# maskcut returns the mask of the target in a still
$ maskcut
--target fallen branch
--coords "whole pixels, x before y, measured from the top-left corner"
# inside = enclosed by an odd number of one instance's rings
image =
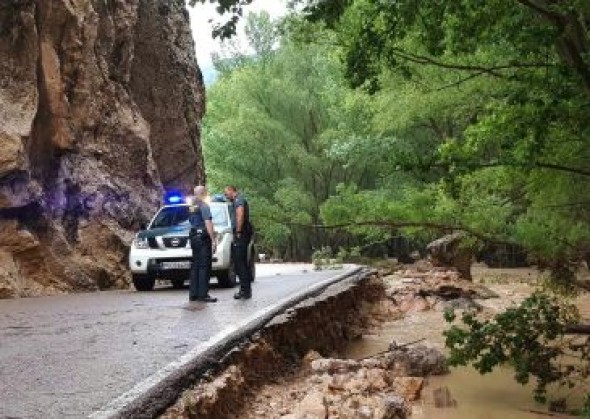
[[[368,226],[390,228],[395,229],[413,227],[430,229],[443,231],[447,232],[452,231],[464,231],[469,234],[484,241],[498,244],[517,245],[516,241],[486,235],[464,225],[456,225],[423,221],[409,222],[384,221],[357,221],[338,224],[327,225],[317,224],[307,224],[283,221],[276,221],[276,222],[291,226],[318,229],[339,229],[344,228]]]
[[[576,325],[572,325],[566,326],[565,333],[568,334],[590,335],[590,324],[578,324]]]
[[[401,348],[415,344],[426,340],[426,338],[422,338],[408,343],[407,343],[395,346],[395,349],[400,348]],[[362,360],[385,354],[392,351],[388,348],[387,350],[378,352],[378,353],[358,359],[359,361]]]
[[[569,417],[571,416],[567,416],[560,414],[549,412],[542,411],[533,409],[525,409],[521,408],[518,410],[525,412],[532,413],[538,415],[543,415],[553,417],[560,417],[564,418]]]

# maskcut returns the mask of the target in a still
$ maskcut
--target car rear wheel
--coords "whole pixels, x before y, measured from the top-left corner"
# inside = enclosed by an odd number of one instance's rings
[[[226,288],[231,288],[236,286],[237,282],[236,276],[235,272],[233,268],[233,263],[230,263],[230,267],[226,270],[220,271],[216,273],[217,278],[220,286]]]
[[[135,287],[137,291],[150,291],[154,289],[155,283],[155,278],[147,274],[133,274],[132,280]]]
[[[171,281],[173,289],[181,289],[184,287],[185,281],[184,279],[172,279]]]

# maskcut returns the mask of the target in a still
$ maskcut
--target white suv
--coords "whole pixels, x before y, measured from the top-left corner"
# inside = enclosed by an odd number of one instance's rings
[[[170,280],[174,288],[181,288],[188,279],[191,265],[192,253],[188,236],[190,231],[189,214],[189,207],[188,203],[179,203],[165,205],[159,209],[147,227],[138,233],[131,246],[129,257],[129,265],[132,275],[135,288],[139,291],[149,291],[154,288],[155,280]],[[217,244],[217,248],[212,260],[212,275],[217,277],[219,285],[223,287],[234,287],[236,283],[236,276],[231,258],[231,244],[233,239],[229,209],[229,203],[219,199],[210,204]],[[253,279],[255,275],[255,252],[252,240],[248,248],[248,259]]]

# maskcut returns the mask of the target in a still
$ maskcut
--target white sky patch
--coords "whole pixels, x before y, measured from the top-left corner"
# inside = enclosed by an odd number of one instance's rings
[[[221,48],[219,40],[213,39],[211,34],[215,23],[223,22],[230,15],[220,16],[215,9],[216,5],[210,3],[200,4],[200,3],[192,7],[188,6],[197,59],[201,69],[212,67],[211,52],[220,52]],[[267,11],[273,20],[286,15],[287,11],[286,0],[254,0],[252,4],[244,8],[244,17],[250,12],[258,12],[263,10]],[[239,23],[236,37],[240,45],[246,45],[244,30],[244,18],[242,18]],[[212,23],[208,23],[210,19],[214,19]]]

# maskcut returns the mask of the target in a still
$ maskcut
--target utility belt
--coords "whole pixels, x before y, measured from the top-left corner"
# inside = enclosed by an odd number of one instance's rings
[[[253,235],[249,232],[248,231],[240,233],[240,238],[246,238],[249,240],[252,236]],[[237,232],[235,229],[232,231],[234,236],[234,240],[238,239],[237,238]]]
[[[248,220],[244,225],[243,229],[244,230],[240,233],[245,236],[250,237],[254,234],[254,229],[252,225]],[[236,228],[234,226],[233,231],[234,236],[237,232]]]
[[[206,228],[198,228],[192,227],[189,233],[190,238],[206,239],[210,239],[209,235]]]

